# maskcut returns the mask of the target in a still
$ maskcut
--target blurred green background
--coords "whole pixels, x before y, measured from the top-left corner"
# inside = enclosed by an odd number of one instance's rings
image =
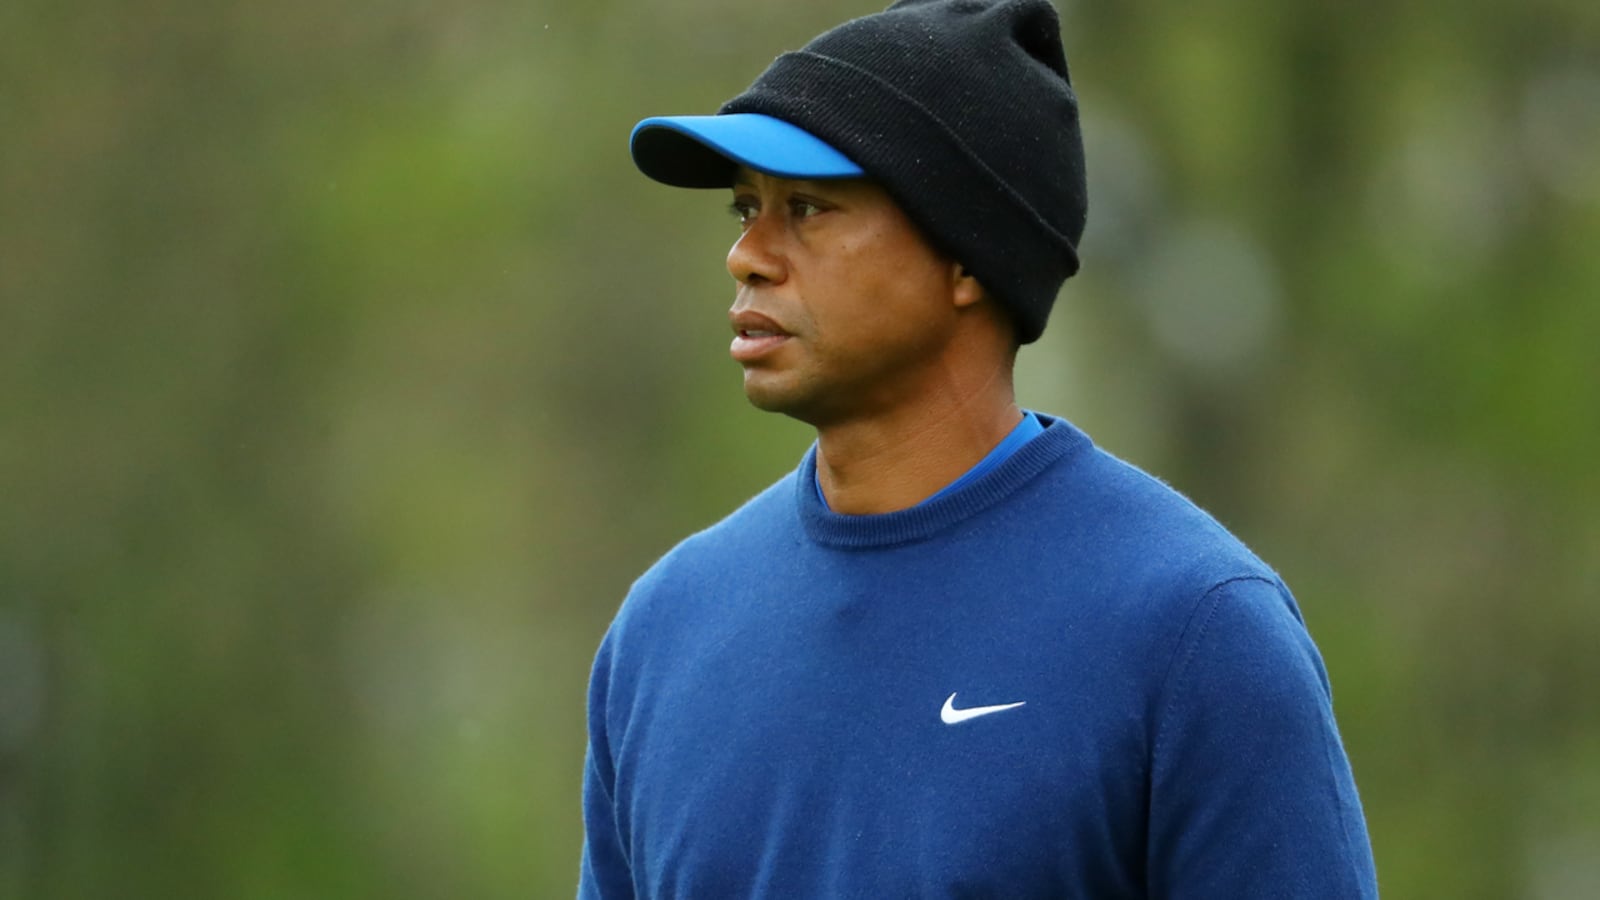
[[[747,409],[727,353],[726,196],[664,189],[636,174],[625,151],[628,128],[646,114],[712,111],[783,50],[872,5],[765,1],[202,3],[13,0],[0,6],[0,898],[565,897],[576,881],[585,677],[594,646],[631,580],[662,552],[792,467],[810,439],[804,427]],[[1066,3],[1063,34],[1083,102],[1092,194],[1082,276],[1068,282],[1048,334],[1021,358],[1022,402],[1075,419],[1103,445],[1161,475],[1213,511],[1286,574],[1326,657],[1388,898],[1571,898],[1600,896],[1600,7],[1591,0],[1123,3]]]

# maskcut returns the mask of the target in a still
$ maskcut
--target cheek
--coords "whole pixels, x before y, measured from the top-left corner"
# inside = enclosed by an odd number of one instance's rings
[[[808,275],[803,292],[820,350],[828,347],[855,355],[881,345],[925,342],[928,329],[937,330],[954,317],[949,265],[930,249],[908,223],[887,213],[846,233],[835,233],[807,247],[804,261],[791,271]]]
[[[908,245],[902,240],[876,247],[861,257],[861,265],[858,270],[865,285],[870,285],[875,309],[883,318],[902,323],[935,323],[954,311],[949,294],[949,280],[945,264],[930,254],[920,245]]]
[[[854,355],[892,353],[891,347],[920,348],[937,341],[953,321],[954,308],[940,292],[945,286],[934,271],[920,261],[899,256],[868,253],[852,261],[856,264],[833,273],[832,282],[819,298],[816,319],[819,337],[835,349],[848,350]]]

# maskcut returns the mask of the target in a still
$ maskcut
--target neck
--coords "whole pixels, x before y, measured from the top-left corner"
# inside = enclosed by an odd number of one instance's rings
[[[933,495],[974,466],[1020,422],[1022,415],[1014,400],[1010,379],[998,369],[987,382],[969,390],[949,389],[919,403],[818,428],[817,476],[829,507],[835,512],[857,515],[886,513],[908,508]]]

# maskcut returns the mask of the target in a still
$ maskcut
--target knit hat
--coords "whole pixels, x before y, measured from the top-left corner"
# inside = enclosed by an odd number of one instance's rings
[[[1070,81],[1055,10],[1047,0],[900,0],[883,12],[851,20],[815,38],[801,50],[782,54],[745,91],[722,106],[716,117],[660,117],[639,122],[630,141],[636,165],[652,179],[684,187],[728,187],[738,164],[789,178],[869,177],[883,186],[936,247],[965,266],[1010,313],[1022,344],[1040,337],[1061,283],[1079,269],[1077,246],[1085,226],[1087,198],[1077,103]]]

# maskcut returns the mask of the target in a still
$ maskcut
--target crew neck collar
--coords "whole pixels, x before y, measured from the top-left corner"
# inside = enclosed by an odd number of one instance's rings
[[[816,444],[807,451],[796,474],[795,485],[800,516],[808,535],[820,544],[855,549],[882,547],[919,541],[1001,502],[1063,456],[1091,444],[1088,436],[1064,419],[1036,413],[1045,431],[1028,441],[993,469],[953,492],[934,497],[908,509],[882,514],[854,515],[836,513],[827,508],[816,491]]]

